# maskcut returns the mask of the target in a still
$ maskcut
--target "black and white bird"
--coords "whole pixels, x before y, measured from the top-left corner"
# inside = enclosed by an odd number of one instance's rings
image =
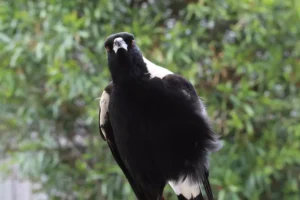
[[[115,159],[128,180],[138,200],[163,200],[162,194],[166,183],[170,185],[180,200],[198,200],[203,199],[200,185],[204,188],[207,198],[212,200],[213,196],[209,182],[209,154],[220,149],[222,146],[217,135],[213,131],[203,103],[198,96],[192,84],[183,77],[172,72],[151,62],[144,57],[135,42],[133,34],[121,32],[109,36],[105,43],[109,69],[113,79],[104,90],[100,98],[99,127],[102,137],[106,140]]]

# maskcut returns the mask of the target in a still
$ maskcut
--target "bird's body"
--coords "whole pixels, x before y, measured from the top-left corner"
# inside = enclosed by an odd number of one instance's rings
[[[108,61],[113,80],[102,95],[100,106],[102,110],[100,114],[100,121],[101,129],[110,146],[116,160],[129,181],[139,200],[154,200],[161,199],[164,187],[168,183],[172,186],[179,199],[203,199],[200,189],[200,182],[204,185],[208,198],[212,199],[208,178],[208,153],[219,149],[220,145],[210,126],[205,109],[194,88],[185,78],[153,64],[142,56],[135,44],[130,41],[134,39],[130,34],[121,33],[112,36],[107,39],[106,47],[115,50],[108,52]],[[112,45],[110,39],[114,42],[123,40],[127,44]]]

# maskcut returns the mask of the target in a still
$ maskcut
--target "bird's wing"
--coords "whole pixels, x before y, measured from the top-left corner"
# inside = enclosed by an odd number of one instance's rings
[[[207,147],[206,147],[208,152],[211,152],[219,150],[222,146],[218,140],[217,135],[210,129],[210,125],[209,123],[207,114],[205,110],[204,105],[199,98],[192,84],[184,78],[178,75],[168,75],[163,78],[163,81],[165,81],[165,85],[167,86],[169,93],[173,99],[176,98],[180,99],[181,105],[184,104],[189,104],[193,105],[194,104],[193,108],[197,110],[198,107],[199,111],[199,112],[207,124],[207,132],[206,139],[208,140]],[[205,190],[206,195],[208,199],[209,200],[213,200],[213,195],[209,181],[208,177],[209,173],[207,167],[205,167],[203,172],[202,173],[201,180]],[[195,103],[199,103],[198,105]]]
[[[175,74],[173,72],[163,67],[156,64],[155,64],[147,59],[148,58],[143,57],[143,59],[146,64],[146,66],[150,74],[150,78],[161,78],[161,79],[166,76],[171,74]],[[202,110],[201,111],[202,115],[207,117],[208,118],[207,112],[205,106],[200,97],[199,96],[199,101],[201,105]]]
[[[99,108],[99,113],[98,118],[99,116],[99,123],[98,121],[99,127],[99,131],[101,135],[101,136],[105,141],[106,139],[106,133],[105,129],[109,129],[108,128],[104,126],[108,126],[110,124],[108,114],[108,110],[110,97],[110,93],[113,86],[111,82],[104,90],[100,98]]]
[[[114,137],[113,130],[109,117],[109,106],[110,96],[113,89],[113,84],[111,81],[106,87],[103,92],[100,98],[99,109],[99,130],[102,137],[107,143],[113,155],[115,160],[125,175],[138,199],[148,199],[145,195],[142,188],[140,186],[138,182],[136,182],[123,162],[118,151],[115,141]]]
[[[209,120],[203,103],[198,96],[194,87],[188,80],[183,77],[179,75],[173,74],[169,74],[162,79],[166,93],[169,99],[172,99],[173,102],[178,102],[181,108],[186,109],[186,112],[193,113],[200,115],[203,122],[203,126],[207,128],[202,132],[206,132],[205,139],[209,140],[209,143],[207,143],[207,152],[213,152],[219,150],[222,146],[218,139],[218,135],[215,134],[211,127],[210,121]]]
[[[175,74],[167,69],[157,65],[148,60],[147,58],[143,57],[145,63],[150,74],[150,78],[155,78],[162,79],[167,87],[170,93],[174,101],[174,97],[180,99],[181,105],[185,102],[190,105],[195,104],[194,108],[198,107],[200,115],[207,121],[205,122],[209,123],[209,119],[206,110],[205,106],[200,97],[196,93],[193,86],[184,78]],[[202,175],[201,181],[204,187],[207,196],[209,200],[213,200],[213,196],[208,178],[208,173],[206,168],[203,177]],[[215,139],[211,134],[211,139],[210,143],[211,151],[215,151],[221,148],[221,146]],[[198,198],[203,199],[200,191]],[[179,183],[178,187],[185,187],[185,184],[180,185]]]
[[[192,145],[195,140],[199,141],[200,151],[207,152],[213,152],[219,150],[221,147],[218,137],[213,131],[211,127],[203,104],[199,98],[192,84],[182,76],[174,74],[169,74],[160,79],[154,78],[149,81],[149,90],[156,94],[159,94],[159,101],[169,102],[164,109],[168,112],[173,113],[168,115],[168,119],[163,126],[165,130],[172,130],[173,134],[177,130],[183,130],[182,127],[186,127],[187,132],[184,134],[189,134],[188,131],[194,132],[193,129],[197,130],[199,134],[193,133],[187,137],[192,137],[185,140],[186,144],[182,144],[181,148],[187,147],[187,145]],[[208,165],[205,160],[206,155],[201,155],[204,157],[199,159],[204,161],[201,166],[198,167],[200,171],[197,179],[203,183],[206,195],[209,200],[213,199],[212,191],[208,179]],[[178,184],[177,187],[182,188],[183,192],[185,187],[189,193],[192,188],[187,188],[183,185]],[[165,137],[165,132],[160,131],[156,137]],[[173,140],[179,141],[180,144],[180,137],[175,133]],[[166,138],[162,139],[165,141]],[[182,114],[182,116],[178,115]],[[202,192],[198,190],[198,192]]]

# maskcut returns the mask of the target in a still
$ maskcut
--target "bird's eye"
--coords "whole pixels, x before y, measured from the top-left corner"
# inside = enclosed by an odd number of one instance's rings
[[[106,51],[109,52],[110,50],[109,46],[105,46]]]

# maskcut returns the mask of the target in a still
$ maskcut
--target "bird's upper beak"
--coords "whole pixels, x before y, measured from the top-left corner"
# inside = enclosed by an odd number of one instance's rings
[[[114,52],[117,53],[117,51],[121,48],[125,49],[127,52],[127,46],[128,46],[124,40],[122,39],[124,38],[119,37],[114,39],[113,48]]]

